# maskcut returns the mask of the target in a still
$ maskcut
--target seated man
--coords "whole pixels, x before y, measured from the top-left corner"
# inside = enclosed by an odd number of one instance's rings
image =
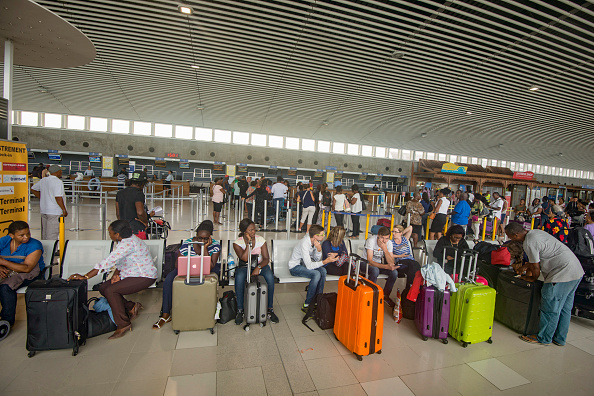
[[[390,229],[387,227],[382,227],[378,230],[378,234],[368,238],[365,243],[366,256],[369,280],[376,283],[380,273],[388,275],[384,288],[384,300],[391,308],[395,305],[394,301],[389,298],[394,285],[398,277],[398,266],[394,264],[393,249],[393,244],[390,238]],[[365,272],[365,263],[361,264],[361,273]]]
[[[42,255],[43,249],[41,242],[31,237],[29,226],[25,221],[15,221],[8,226],[8,235],[0,238],[0,303],[2,307],[0,314],[1,318],[13,326],[15,321],[17,298],[16,290],[20,287],[29,284],[38,277],[45,266]]]
[[[321,241],[325,238],[324,228],[319,225],[315,224],[310,227],[307,235],[295,246],[288,264],[291,275],[299,277],[305,277],[310,279],[305,302],[302,308],[303,313],[307,313],[308,308],[317,294],[323,293],[324,286],[326,275],[326,270],[323,266],[338,260],[337,253],[330,253],[326,259],[322,260],[322,250]]]

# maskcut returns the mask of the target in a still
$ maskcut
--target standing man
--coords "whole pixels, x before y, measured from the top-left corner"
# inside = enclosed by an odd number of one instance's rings
[[[522,279],[532,282],[539,278],[541,271],[544,276],[544,285],[541,292],[540,317],[539,331],[537,335],[528,335],[519,337],[524,341],[537,344],[548,344],[553,343],[560,346],[565,345],[570,322],[575,292],[584,274],[581,264],[571,250],[561,242],[544,231],[535,229],[530,231],[525,230],[518,222],[512,222],[505,227],[505,232],[511,240],[523,243],[523,247],[529,261],[524,265],[515,267],[516,272],[522,275]]]
[[[491,203],[490,208],[493,209],[493,216],[497,218],[497,229],[493,229],[493,231],[491,232],[498,234],[501,227],[498,226],[502,223],[502,212],[504,208],[504,203],[503,199],[501,199],[500,195],[498,192],[494,192],[493,195],[494,201]]]
[[[173,195],[172,194],[171,187],[171,182],[172,182],[174,178],[171,170],[170,169],[164,183],[164,187],[166,191],[166,195],[169,196]]]
[[[63,183],[61,179],[63,170],[59,165],[53,164],[48,168],[49,174],[47,177],[41,179],[35,184],[31,188],[32,193],[40,199],[41,229],[41,240],[55,240],[59,239],[59,218],[69,216],[65,206],[65,195]]]
[[[287,192],[288,188],[283,182],[282,176],[277,176],[277,182],[272,186],[271,191],[273,198],[272,203],[273,201],[273,209],[275,212],[275,214],[278,209],[279,216],[282,215],[283,211],[285,196]]]
[[[467,229],[468,221],[470,216],[471,210],[470,206],[467,201],[468,197],[466,193],[461,193],[459,196],[459,200],[455,207],[453,212],[451,216],[452,224],[455,225],[460,225],[463,229],[466,234]]]
[[[145,208],[145,196],[143,192],[144,187],[148,180],[147,175],[144,171],[135,171],[129,179],[129,186],[124,189],[119,191],[116,195],[116,216],[118,220],[126,220],[130,225],[134,234],[140,238],[146,240],[146,229],[148,225],[148,217]]]

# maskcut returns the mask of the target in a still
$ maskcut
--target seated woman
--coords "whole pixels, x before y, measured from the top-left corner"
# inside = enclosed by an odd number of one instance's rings
[[[196,228],[196,236],[183,241],[180,247],[180,256],[187,256],[189,246],[191,257],[199,254],[195,252],[199,245],[189,244],[192,242],[200,242],[204,243],[201,254],[211,256],[211,272],[220,275],[220,267],[219,258],[221,250],[221,244],[212,238],[214,227],[213,221],[205,220]],[[153,329],[159,329],[165,324],[172,320],[171,314],[173,281],[177,277],[178,271],[176,261],[176,268],[167,275],[163,283],[163,291],[161,315],[158,321],[153,325]]]
[[[393,289],[393,287],[398,277],[398,266],[394,263],[393,250],[393,245],[390,239],[390,229],[387,227],[382,227],[378,230],[378,234],[370,237],[365,241],[366,256],[367,264],[361,263],[361,271],[363,274],[368,267],[368,277],[370,281],[376,283],[380,273],[388,275],[388,278],[383,289],[384,291],[384,299],[387,304],[392,307],[395,305],[394,301],[389,297]]]
[[[409,239],[413,231],[413,225],[406,228],[400,225],[395,225],[392,234],[393,255],[395,263],[400,266],[397,272],[406,274],[407,280],[406,285],[409,286],[413,283],[416,272],[420,270],[421,266],[414,258],[412,248]]]
[[[6,321],[12,326],[14,325],[17,302],[17,296],[16,291],[19,287],[28,285],[39,276],[45,267],[43,256],[43,248],[41,242],[31,237],[29,226],[25,221],[15,221],[8,226],[8,234],[0,239],[0,303],[2,307],[0,314],[1,319]]]
[[[325,234],[324,229],[321,225],[315,224],[310,227],[307,235],[294,247],[291,257],[288,263],[290,272],[292,276],[309,278],[310,280],[307,291],[305,302],[301,309],[305,314],[317,294],[322,294],[324,288],[326,273],[325,265],[334,262],[338,261],[338,253],[330,252],[327,258],[322,261],[322,247],[320,243],[323,239]]]
[[[238,312],[235,320],[235,325],[242,325],[244,316],[244,301],[248,267],[248,262],[252,278],[261,275],[265,278],[267,284],[268,298],[268,318],[272,323],[276,323],[280,322],[273,310],[274,296],[274,275],[269,265],[270,259],[266,241],[263,237],[256,235],[256,230],[254,222],[248,218],[244,218],[239,224],[239,228],[240,232],[237,240],[232,244],[239,261],[235,271],[235,290],[237,301]],[[249,248],[250,243],[252,249],[250,253]]]
[[[444,267],[444,271],[449,274],[453,274],[454,260],[454,253],[450,248],[446,253],[446,263],[443,263],[443,252],[446,247],[452,247],[458,249],[458,257],[457,264],[461,263],[461,256],[464,250],[470,248],[464,238],[465,234],[464,230],[461,226],[455,225],[448,229],[445,236],[441,237],[436,244],[433,254],[436,261]],[[458,272],[461,268],[457,268]]]
[[[348,261],[349,261],[348,252],[344,240],[346,232],[343,226],[338,226],[331,229],[327,239],[321,244],[322,252],[322,261],[327,259],[333,252],[337,259],[338,260],[327,263],[324,267],[328,275],[339,275],[337,276],[347,275],[349,270]]]
[[[129,223],[124,220],[116,220],[110,224],[108,229],[110,238],[117,244],[113,251],[103,260],[84,275],[76,274],[70,276],[68,280],[76,279],[80,280],[92,278],[101,272],[108,271],[115,265],[116,270],[112,278],[99,286],[99,292],[107,299],[112,310],[117,329],[109,339],[115,339],[124,336],[126,331],[132,330],[131,320],[137,316],[142,306],[139,302],[125,300],[124,295],[132,294],[148,288],[157,280],[157,269],[154,264],[148,246],[133,233]]]

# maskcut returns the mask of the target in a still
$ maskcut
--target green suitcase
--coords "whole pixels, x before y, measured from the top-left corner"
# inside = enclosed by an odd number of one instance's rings
[[[485,341],[492,344],[492,330],[493,326],[496,294],[496,290],[488,286],[472,283],[476,272],[476,257],[471,253],[463,253],[460,274],[461,279],[465,260],[468,256],[470,260],[466,279],[469,283],[460,283],[456,284],[457,292],[451,294],[451,299],[449,333],[453,338],[461,342],[463,347]],[[473,273],[470,269],[473,260],[475,264]]]

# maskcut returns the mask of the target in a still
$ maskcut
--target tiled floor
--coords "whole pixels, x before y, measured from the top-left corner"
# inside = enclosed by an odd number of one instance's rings
[[[214,336],[207,331],[174,334],[169,324],[157,332],[150,327],[159,317],[161,289],[150,289],[130,297],[142,302],[145,308],[134,322],[134,330],[121,339],[108,341],[108,334],[90,339],[75,358],[69,350],[41,352],[29,360],[25,349],[26,331],[24,297],[19,295],[17,322],[8,338],[0,343],[0,395],[67,395],[71,394],[106,395],[289,395],[464,395],[594,395],[594,322],[576,318],[572,320],[566,347],[531,345],[521,341],[514,332],[498,323],[494,323],[493,344],[482,343],[463,348],[453,339],[446,345],[436,340],[422,341],[411,321],[404,319],[397,325],[386,309],[382,354],[365,357],[361,363],[336,340],[332,332],[320,330],[312,321],[313,333],[300,323],[302,314],[299,308],[304,299],[304,284],[281,284],[275,288],[275,309],[281,322],[263,327],[253,326],[248,333],[232,323],[217,326]],[[166,216],[173,226],[170,239],[177,240],[188,235],[187,205],[183,208],[176,207]],[[97,229],[98,220],[89,207],[81,207],[81,223]],[[67,238],[100,239],[100,231],[67,232]],[[39,237],[38,207],[34,201],[31,214],[34,237]],[[225,240],[236,235],[224,227],[214,235]],[[267,238],[286,238],[286,233],[277,234],[261,233]],[[328,282],[325,291],[336,291],[336,282]],[[69,218],[70,228],[76,219]],[[300,238],[299,234],[291,234],[291,238]],[[107,217],[114,218],[112,209]]]

